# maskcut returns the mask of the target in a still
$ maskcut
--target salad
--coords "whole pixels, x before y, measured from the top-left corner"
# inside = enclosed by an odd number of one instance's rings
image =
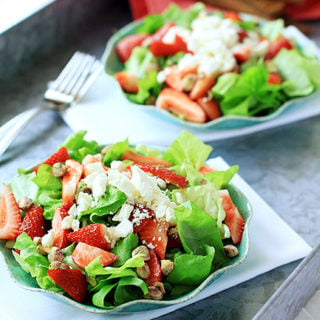
[[[213,148],[204,144],[190,133],[183,131],[164,152],[142,145],[131,147],[127,139],[103,148],[99,147],[97,142],[84,140],[86,132],[82,131],[72,135],[46,161],[30,170],[19,169],[19,173],[8,185],[3,182],[0,206],[0,239],[5,240],[5,246],[11,249],[15,259],[24,271],[34,277],[40,288],[64,294],[79,302],[103,308],[111,309],[126,302],[139,299],[166,300],[178,297],[194,289],[214,271],[230,264],[238,254],[238,246],[241,242],[245,222],[232,200],[226,187],[239,168],[234,166],[225,171],[218,171],[206,166],[205,162]]]
[[[162,15],[150,15],[130,29],[126,28],[125,35],[114,45],[123,69],[114,75],[129,100],[137,104],[150,105],[165,110],[186,121],[202,123],[230,115],[256,117],[265,116],[274,112],[288,100],[309,95],[320,88],[320,65],[313,51],[308,48],[300,48],[294,40],[285,37],[283,20],[257,22],[257,18],[243,18],[235,12],[206,11],[202,3],[197,3],[185,11],[172,4]]]

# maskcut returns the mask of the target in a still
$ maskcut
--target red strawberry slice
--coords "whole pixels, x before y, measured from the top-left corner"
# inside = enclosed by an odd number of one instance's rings
[[[44,162],[42,163],[45,164],[52,166],[56,163],[63,163],[67,160],[71,158],[70,157],[67,149],[64,146],[59,149]]]
[[[169,228],[169,223],[162,221],[157,221],[156,219],[152,219],[148,221],[148,222],[140,232],[139,237],[142,243],[147,245],[152,246],[152,247],[160,259],[164,259],[168,240],[167,234],[168,226]]]
[[[62,188],[62,198],[63,206],[66,208],[70,208],[73,204],[77,186],[80,180],[83,173],[83,165],[80,163],[74,160],[67,160],[65,164],[66,164],[66,172],[64,176],[63,175]]]
[[[216,82],[216,80],[214,76],[212,74],[211,76],[207,76],[202,78],[198,78],[196,82],[189,95],[191,100],[196,100],[206,95],[207,92],[213,87]]]
[[[139,205],[135,205],[135,207],[130,217],[130,220],[133,221],[133,233],[139,233],[145,226],[148,222],[150,220],[154,217],[154,211],[149,208],[144,207]]]
[[[288,39],[283,37],[279,37],[271,42],[267,53],[265,58],[266,60],[270,60],[272,59],[284,48],[288,50],[292,50],[293,49],[293,45],[292,44]]]
[[[127,61],[129,58],[134,48],[141,45],[144,40],[150,36],[147,34],[132,34],[134,35],[130,35],[123,38],[116,44],[115,48],[120,59],[123,63]]]
[[[277,85],[281,84],[282,80],[280,75],[278,73],[270,72],[268,78],[267,83]]]
[[[87,244],[82,242],[79,242],[76,247],[72,255],[72,259],[74,263],[80,267],[80,268],[85,269],[86,266],[96,258],[100,255],[100,257],[99,261],[101,265],[106,266],[110,264],[116,260],[117,256],[112,253],[93,246]]]
[[[127,150],[123,153],[122,160],[128,160],[132,161],[137,164],[142,165],[154,165],[166,167],[171,167],[172,165],[171,163],[165,160],[161,159],[151,156],[144,156],[129,150]]]
[[[35,237],[41,237],[45,235],[46,231],[45,224],[45,220],[43,214],[43,208],[40,206],[32,205],[31,207],[26,214],[19,230],[19,235],[24,232],[28,234],[32,239]]]
[[[123,71],[115,74],[115,77],[119,83],[122,89],[127,92],[132,93],[137,93],[139,90],[139,79],[136,74],[127,71]]]
[[[218,171],[210,167],[204,165],[202,166],[198,169],[198,172],[202,174],[203,175],[207,174],[211,172],[215,172]]]
[[[237,244],[241,242],[243,231],[245,224],[245,223],[239,212],[237,208],[234,204],[227,190],[219,190],[219,195],[222,199],[222,205],[224,209],[226,216],[224,221],[229,228],[232,240],[234,244]]]
[[[60,207],[55,210],[55,213],[52,222],[52,227],[54,235],[54,239],[53,246],[55,246],[61,249],[67,246],[68,246],[69,242],[67,238],[67,234],[70,233],[70,230],[64,229],[62,227],[62,221],[67,215],[68,217],[68,212],[66,208]]]
[[[98,223],[94,224],[92,224],[84,227],[67,235],[68,240],[72,242],[82,242],[92,246],[100,248],[104,250],[109,250],[111,249],[111,245],[109,241],[108,239],[107,241],[108,236],[107,229],[105,225]]]
[[[178,91],[183,91],[183,85],[181,77],[179,68],[175,65],[167,69],[171,71],[166,74],[166,79],[165,81],[167,86],[168,86]]]
[[[48,270],[48,276],[60,287],[64,290],[75,300],[79,302],[83,301],[86,295],[87,291],[87,284],[85,275],[80,271],[76,269],[55,269],[51,270]]]
[[[16,239],[19,233],[19,229],[21,224],[21,215],[19,207],[13,194],[9,187],[3,182],[3,188],[1,196],[0,205],[0,239]]]
[[[150,254],[150,258],[147,262],[148,265],[150,270],[150,276],[145,280],[148,285],[150,286],[154,284],[156,282],[161,282],[161,267],[157,256],[154,250],[149,250]]]
[[[182,246],[182,244],[178,233],[176,229],[176,232],[170,232],[170,230],[169,228],[168,235],[168,240],[167,247],[170,248],[181,248]]]
[[[146,172],[150,173],[164,180],[169,183],[174,185],[180,188],[186,188],[189,182],[188,181],[184,176],[177,174],[174,172],[168,169],[160,167],[148,165],[139,165],[139,168],[145,172]]]

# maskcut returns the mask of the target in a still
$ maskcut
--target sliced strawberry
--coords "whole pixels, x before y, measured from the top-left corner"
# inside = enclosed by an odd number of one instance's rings
[[[19,229],[21,224],[21,215],[19,207],[13,194],[7,184],[3,183],[2,187],[3,187],[1,196],[0,205],[0,239],[16,239],[19,233]]]
[[[166,69],[170,70],[170,72],[166,73],[166,79],[165,81],[167,86],[168,86],[178,91],[182,91],[183,90],[183,86],[180,74],[180,72],[177,66],[171,66],[173,67],[167,68]]]
[[[202,174],[203,175],[207,174],[208,173],[218,171],[210,167],[204,165],[202,166],[198,169],[198,172]]]
[[[149,286],[150,286],[157,282],[161,282],[161,268],[159,260],[154,250],[149,249],[150,254],[150,258],[147,262],[148,265],[150,270],[150,276],[145,280],[148,285]]]
[[[218,118],[221,116],[221,112],[220,108],[218,104],[215,100],[210,100],[205,97],[197,99],[198,104],[201,106],[206,113],[209,120],[213,120]]]
[[[178,35],[176,35],[173,43],[166,43],[161,40],[152,40],[149,48],[153,55],[157,57],[160,56],[166,56],[173,55],[179,52],[188,52],[187,44],[186,43],[183,38]]]
[[[43,214],[43,208],[40,206],[32,205],[30,209],[27,212],[20,227],[19,231],[19,235],[24,232],[28,234],[32,239],[35,237],[41,237],[45,235],[46,231],[45,224],[45,220]]]
[[[133,233],[139,233],[145,226],[148,222],[150,220],[154,217],[154,211],[149,208],[144,207],[140,205],[135,205],[134,209],[131,214],[130,219],[133,223]]]
[[[67,160],[65,164],[66,164],[66,172],[64,176],[63,175],[62,192],[62,198],[63,206],[66,208],[70,208],[73,204],[77,186],[82,176],[83,172],[83,165],[78,162],[74,160]]]
[[[154,251],[156,252],[160,259],[164,259],[166,250],[167,243],[168,241],[167,232],[169,225],[169,223],[163,221],[159,221],[159,222],[155,219],[151,219],[144,227],[139,233],[139,237],[142,243],[154,247]]]
[[[147,165],[139,165],[139,168],[145,172],[151,173],[152,174],[171,184],[172,184],[180,188],[186,188],[189,182],[188,181],[184,176],[177,174],[174,172],[168,169],[160,167]]]
[[[169,23],[168,23],[164,25],[159,29],[151,36],[152,38],[152,40],[162,40],[162,39],[169,30],[171,28],[176,25],[175,24],[171,22]]]
[[[186,67],[183,69],[179,71],[180,77],[181,79],[190,74],[197,74],[198,66],[198,65],[194,66],[190,66]]]
[[[100,256],[100,257],[99,261],[101,265],[106,266],[110,264],[116,260],[117,256],[112,253],[93,246],[87,244],[82,242],[79,242],[76,247],[72,254],[72,259],[74,263],[78,266],[83,269],[91,262],[96,258]]]
[[[276,73],[271,72],[271,74],[270,72],[268,78],[267,82],[270,84],[274,84],[277,85],[281,84],[282,80],[280,75]]]
[[[135,163],[135,164],[144,165],[156,165],[164,167],[171,167],[172,165],[171,163],[165,160],[161,159],[151,156],[144,156],[129,150],[127,150],[123,153],[122,160],[129,160]]]
[[[68,234],[67,237],[69,241],[74,242],[82,242],[95,247],[100,248],[104,250],[109,250],[111,249],[111,245],[108,239],[108,235],[106,226],[102,224],[98,223],[94,224],[88,225],[73,232]]]
[[[238,33],[239,42],[242,42],[246,37],[247,39],[248,35],[246,31],[244,30],[240,30]]]
[[[127,36],[123,38],[116,44],[115,48],[120,59],[123,63],[127,61],[129,58],[134,48],[141,45],[144,40],[150,36],[147,34],[139,33],[141,34],[135,34]]]
[[[126,71],[122,71],[115,74],[115,77],[119,83],[122,89],[127,92],[132,93],[137,93],[139,90],[139,85],[138,87],[139,82],[139,78],[134,73]]]
[[[213,76],[205,76],[207,77],[199,78],[198,78],[196,82],[189,95],[191,100],[196,100],[199,98],[203,97],[214,85],[216,81],[215,77]]]
[[[206,122],[206,115],[202,108],[195,102],[190,99],[185,93],[177,91],[173,89],[169,88],[164,88],[160,93],[157,99],[156,103],[156,107],[162,109],[169,111],[173,113],[178,116],[183,116],[185,120],[200,123]]]
[[[269,49],[267,53],[265,58],[266,60],[270,60],[272,59],[284,48],[289,50],[293,49],[293,45],[291,43],[287,38],[281,37],[280,38],[273,40],[270,44]]]
[[[54,239],[53,246],[55,246],[61,249],[69,245],[69,242],[67,238],[67,234],[70,233],[70,230],[64,229],[62,227],[62,222],[65,217],[68,216],[68,212],[66,208],[62,207],[60,207],[55,210],[54,216],[52,222],[52,227],[54,235]]]
[[[251,56],[251,48],[247,45],[241,44],[237,46],[232,50],[233,52],[233,54],[238,63],[243,63],[249,60]]]
[[[237,244],[241,242],[243,231],[245,224],[245,223],[239,212],[237,208],[234,204],[227,190],[219,190],[219,195],[222,199],[222,205],[225,212],[226,216],[224,221],[229,228],[232,240],[234,244]]]
[[[75,300],[79,302],[83,301],[86,295],[87,291],[87,284],[85,275],[80,271],[76,269],[72,269],[56,269],[48,270],[48,276],[60,287],[64,290]]]

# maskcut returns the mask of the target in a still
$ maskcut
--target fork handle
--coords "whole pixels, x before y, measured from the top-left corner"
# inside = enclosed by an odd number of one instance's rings
[[[23,112],[13,118],[8,122],[2,126],[0,128],[0,156],[4,153],[11,144],[22,130],[28,123],[32,118],[45,109],[43,106],[39,106],[41,107],[34,108]]]

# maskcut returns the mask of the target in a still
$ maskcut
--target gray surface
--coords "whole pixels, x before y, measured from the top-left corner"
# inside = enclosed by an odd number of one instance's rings
[[[221,155],[229,164],[240,164],[240,174],[271,206],[284,220],[312,246],[320,242],[319,199],[320,173],[319,167],[320,151],[320,116],[312,119],[252,135],[214,143],[214,156]],[[48,57],[37,61],[30,69],[16,76],[0,88],[0,125],[19,112],[37,105],[40,101],[47,82],[55,77],[75,50],[79,50],[98,55],[102,54],[105,42],[115,28],[128,22],[130,18],[128,11],[120,7],[118,0],[115,6],[109,1],[110,6],[105,19],[99,19],[87,29],[78,33],[68,44],[52,51]],[[277,269],[183,309],[162,317],[160,319],[251,319],[268,299],[290,274],[299,263],[295,262]],[[58,115],[48,112],[38,116],[25,130],[5,156],[0,159],[0,181],[8,181],[15,175],[17,167],[28,167],[49,155],[71,132]],[[320,41],[320,35],[316,33],[315,37]],[[314,25],[319,27],[320,23]]]

